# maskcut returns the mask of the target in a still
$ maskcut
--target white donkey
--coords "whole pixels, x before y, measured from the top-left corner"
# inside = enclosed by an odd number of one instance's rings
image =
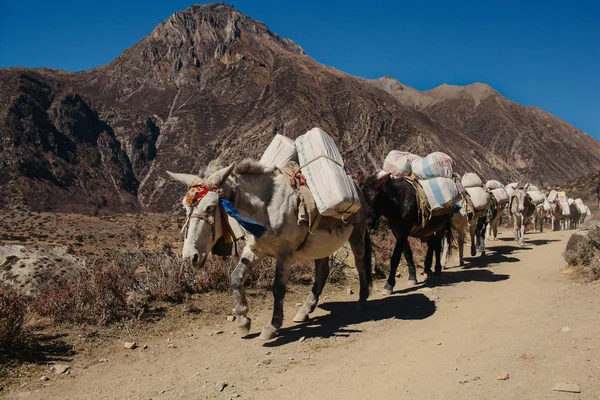
[[[266,340],[273,338],[283,323],[283,302],[292,262],[315,260],[315,282],[306,300],[294,318],[294,322],[304,322],[315,308],[329,273],[329,257],[348,240],[352,249],[360,282],[360,288],[358,308],[364,308],[369,292],[372,279],[371,262],[371,243],[367,230],[367,208],[360,192],[362,208],[345,222],[339,221],[334,228],[318,229],[309,234],[308,223],[298,223],[298,211],[299,199],[287,176],[278,169],[265,167],[253,160],[245,160],[237,164],[200,176],[184,174],[168,173],[172,178],[188,186],[184,205],[187,213],[186,232],[182,255],[184,259],[197,266],[202,266],[214,245],[225,235],[224,214],[220,197],[229,200],[242,216],[255,220],[266,228],[266,234],[258,238],[246,232],[246,243],[238,263],[231,275],[231,279],[238,329],[243,336],[248,334],[251,326],[244,286],[245,281],[252,267],[258,265],[267,255],[276,258],[276,267],[273,287],[274,305],[271,323],[263,328],[260,338]],[[189,198],[190,191],[196,200],[190,204]]]
[[[515,240],[522,246],[524,242],[525,227],[527,222],[533,215],[535,211],[535,207],[524,188],[515,188],[514,194],[511,196],[510,203],[510,213],[514,221],[514,226]]]

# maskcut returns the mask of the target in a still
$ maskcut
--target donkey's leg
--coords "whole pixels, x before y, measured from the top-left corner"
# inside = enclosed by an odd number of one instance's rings
[[[243,336],[246,336],[249,332],[251,325],[251,319],[247,317],[248,307],[245,292],[244,283],[251,270],[251,268],[257,264],[264,258],[264,254],[257,249],[253,249],[249,246],[246,246],[243,251],[239,261],[231,275],[231,284],[233,292],[234,302],[234,307],[237,318],[236,319],[239,333]]]
[[[475,239],[476,233],[476,221],[472,221],[474,222],[469,222],[469,226],[471,241],[471,255],[472,257],[476,256],[476,247],[475,243],[476,237]]]
[[[432,272],[431,268],[433,263],[433,256],[435,249],[435,245],[434,241],[435,239],[435,235],[433,235],[429,237],[427,241],[428,247],[424,263],[424,271],[427,277],[428,278],[429,278],[433,275]]]
[[[439,233],[439,231],[436,235],[432,236],[435,254],[436,260],[434,272],[434,276],[441,276],[442,274],[442,266],[440,260],[440,256],[443,238],[444,238],[444,232]]]
[[[294,322],[304,322],[308,320],[309,314],[313,312],[317,304],[329,274],[329,258],[322,258],[324,259],[315,260],[315,278],[313,286],[302,306],[293,319]]]
[[[525,222],[524,218],[521,218],[520,233],[520,244],[523,245],[524,245],[524,240],[525,226]]]
[[[283,323],[283,303],[286,292],[286,288],[291,270],[291,257],[287,254],[280,254],[277,256],[276,263],[275,276],[272,290],[274,297],[274,304],[271,324],[264,327],[259,339],[268,340],[273,338]]]
[[[357,309],[361,310],[367,307],[366,303],[369,296],[372,282],[372,243],[366,225],[357,224],[354,228],[348,241],[351,247],[355,261],[355,266],[358,273],[360,287],[359,292],[359,300],[357,304]]]
[[[406,244],[404,251],[405,259],[407,263],[407,267],[409,274],[408,281],[409,285],[416,285],[418,282],[416,272],[416,267],[414,263],[414,259],[412,249],[408,240],[407,239]]]
[[[459,234],[458,235],[457,239],[458,243],[459,266],[463,266],[464,264],[464,254],[465,234],[464,229],[457,233]]]
[[[487,227],[484,223],[484,226],[481,232],[481,255],[484,256],[486,255],[486,235]]]
[[[398,265],[399,265],[402,253],[407,251],[410,252],[410,246],[404,235],[398,235],[393,253],[391,257],[390,264],[390,270],[387,281],[382,291],[382,295],[391,295],[393,291],[395,284],[395,278],[397,270]]]

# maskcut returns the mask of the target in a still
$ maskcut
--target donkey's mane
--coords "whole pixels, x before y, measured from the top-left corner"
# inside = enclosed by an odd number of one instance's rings
[[[242,174],[251,175],[257,175],[272,172],[276,169],[272,167],[267,167],[261,164],[257,161],[252,159],[247,158],[239,162],[235,167],[233,172],[238,175]],[[205,179],[214,173],[225,167],[225,166],[212,162],[199,172],[199,176]]]
[[[244,159],[235,166],[234,172],[239,175],[240,174],[247,174],[254,175],[268,173],[273,171],[275,169],[272,167],[267,167],[255,160],[251,159]]]

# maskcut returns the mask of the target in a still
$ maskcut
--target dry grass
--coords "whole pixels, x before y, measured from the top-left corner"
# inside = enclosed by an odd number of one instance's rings
[[[564,255],[567,262],[572,269],[574,278],[586,282],[591,282],[600,279],[600,228],[596,228],[588,232],[589,245],[583,242],[577,244],[574,248],[566,250]]]

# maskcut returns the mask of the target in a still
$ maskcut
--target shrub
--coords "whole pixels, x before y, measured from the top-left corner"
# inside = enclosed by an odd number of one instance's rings
[[[578,279],[588,282],[594,281],[600,279],[600,228],[596,228],[588,232],[588,243],[584,242],[577,243],[574,247],[566,249],[564,256],[566,261],[573,269],[573,276]]]
[[[28,298],[20,294],[10,287],[0,287],[0,349],[7,351],[12,350],[16,347],[24,343],[28,335],[25,325],[27,321],[28,302]]]
[[[82,271],[70,279],[62,278],[39,286],[36,298],[32,303],[33,310],[40,315],[52,318],[56,322],[94,323],[102,325],[127,317],[132,317],[139,309],[139,304],[133,303],[130,300],[136,286],[134,271],[121,264],[114,263],[106,266],[97,266],[88,271]]]

